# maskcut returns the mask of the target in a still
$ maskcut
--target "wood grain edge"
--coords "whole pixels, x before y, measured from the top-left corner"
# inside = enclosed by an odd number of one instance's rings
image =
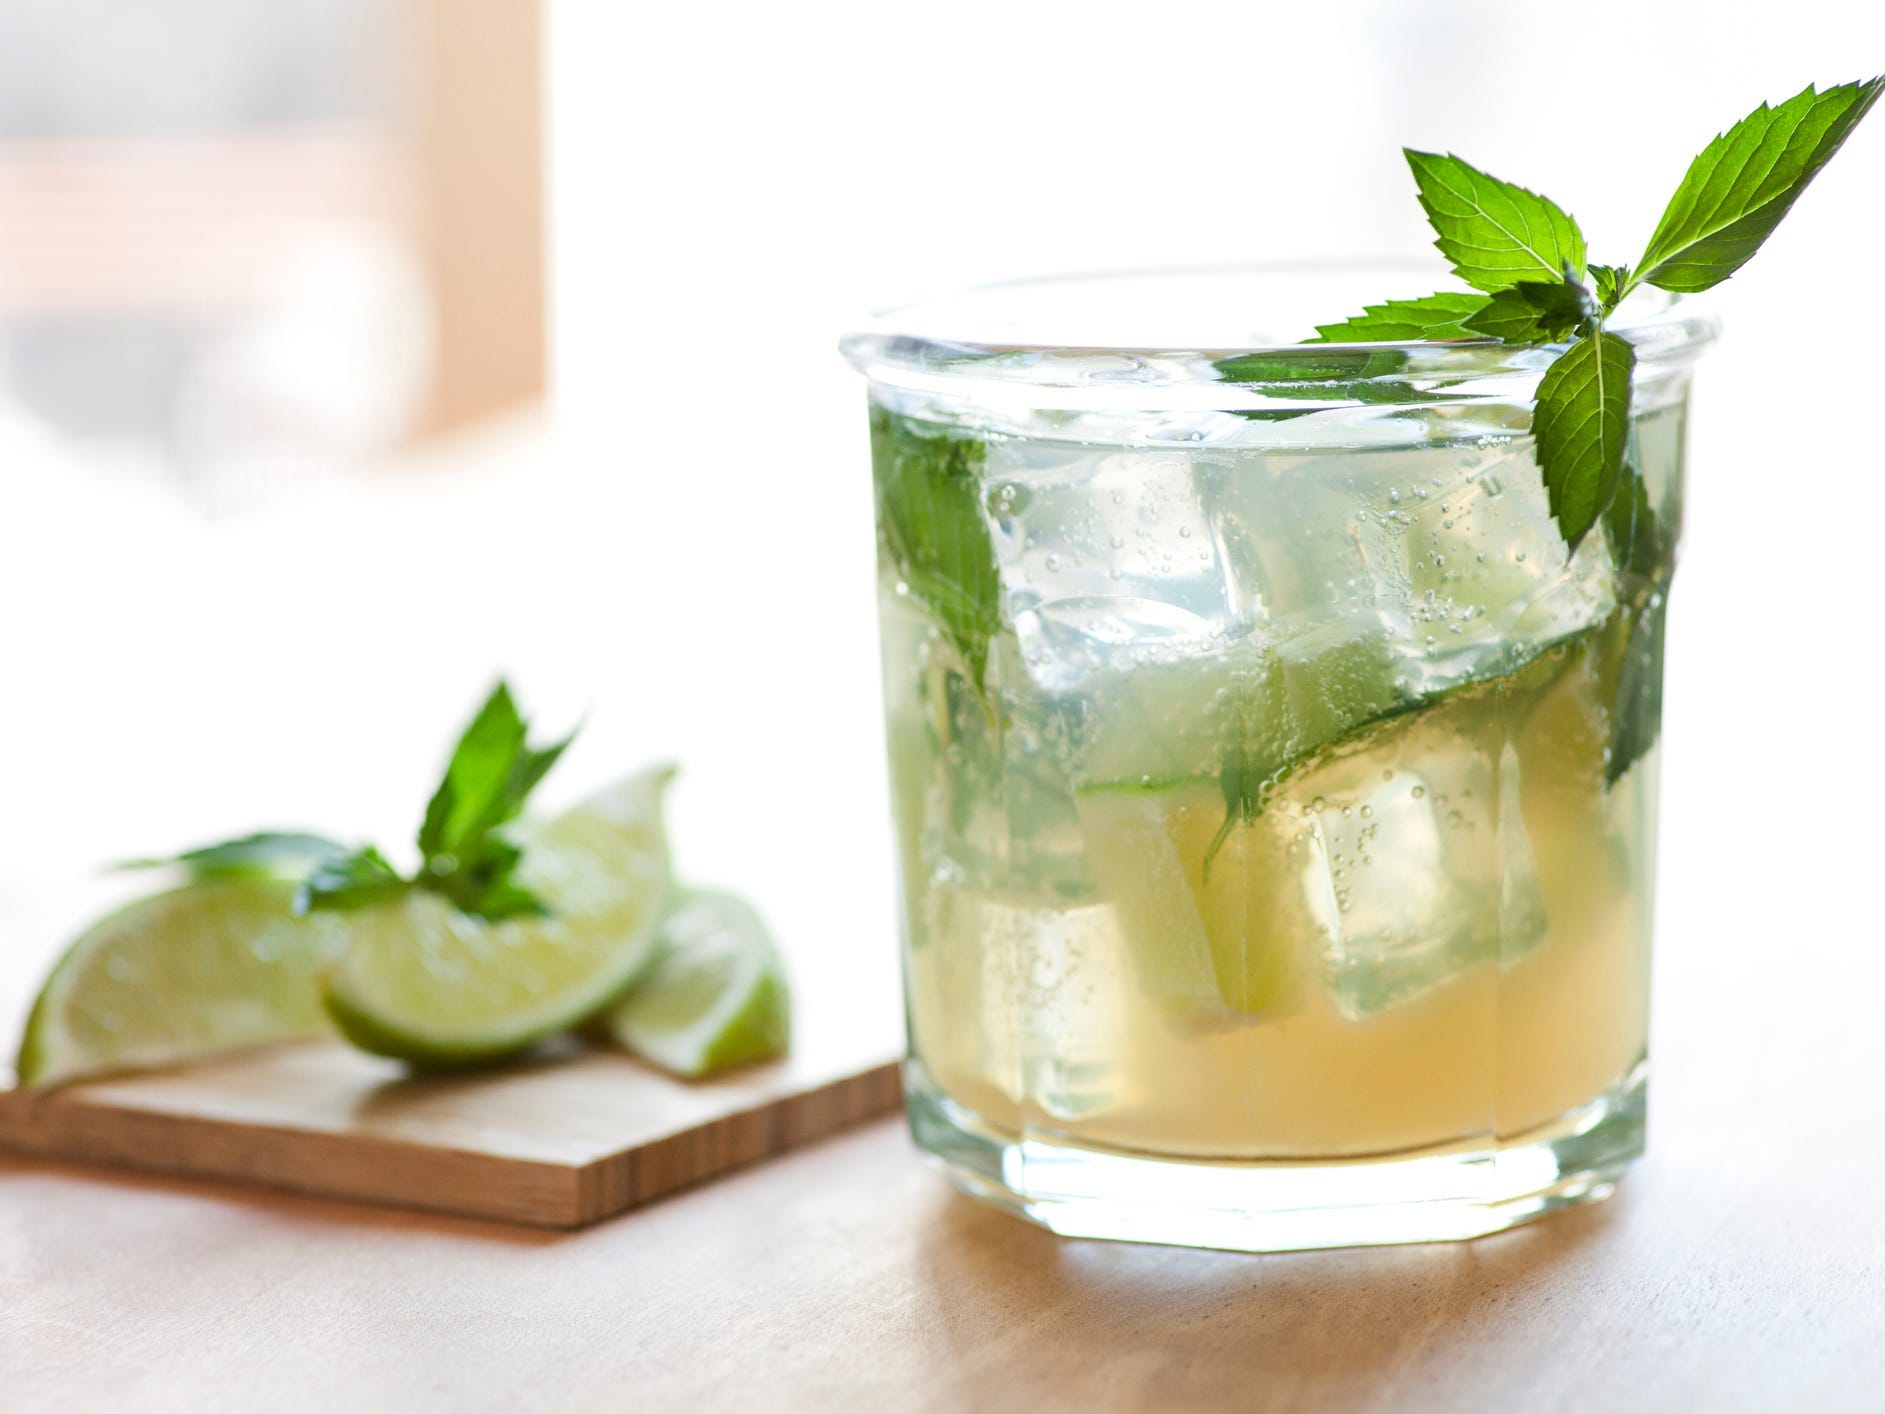
[[[152,1174],[230,1181],[320,1196],[542,1228],[568,1229],[587,1226],[699,1182],[782,1153],[895,1110],[901,1100],[900,1062],[886,1062],[796,1094],[767,1100],[581,1165],[532,1160],[360,1134],[300,1129],[96,1103],[78,1094],[0,1091],[0,1148],[42,1157],[114,1166]]]
[[[579,1167],[419,1144],[354,1133],[331,1133],[97,1104],[78,1096],[0,1091],[0,1147],[36,1156],[120,1167],[153,1174],[222,1180],[282,1189],[316,1197],[350,1200],[535,1226],[568,1227],[582,1222]]]
[[[896,1110],[902,1101],[901,1062],[892,1060],[793,1095],[765,1101],[627,1151],[608,1155],[581,1167],[578,1174],[577,1225],[593,1224],[691,1185],[793,1149]]]

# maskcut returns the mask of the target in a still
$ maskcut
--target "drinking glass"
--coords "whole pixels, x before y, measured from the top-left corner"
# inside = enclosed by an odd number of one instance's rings
[[[1626,467],[1612,509],[1571,549],[1553,519],[1530,430],[1537,383],[1555,351],[1478,341],[1393,345],[1290,343],[1391,288],[1433,289],[1430,271],[1320,267],[1115,275],[1013,283],[892,312],[842,346],[867,379],[878,530],[883,673],[909,1022],[908,1109],[916,1142],[964,1188],[1062,1233],[1260,1250],[1469,1237],[1606,1194],[1643,1145],[1663,627],[1681,520],[1684,430],[1691,366],[1716,326],[1693,301],[1644,290],[1615,320],[1637,357]]]

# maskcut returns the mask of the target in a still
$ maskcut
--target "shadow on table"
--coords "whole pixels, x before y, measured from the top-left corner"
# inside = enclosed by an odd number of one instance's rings
[[[1512,1319],[1523,1297],[1592,1254],[1583,1250],[1619,1238],[1629,1197],[1627,1183],[1608,1201],[1469,1242],[1258,1255],[1061,1238],[959,1195],[940,1207],[921,1247],[920,1267],[941,1335],[956,1357],[954,1373],[975,1401],[1025,1404],[1030,1393],[1058,1408],[1297,1408],[1376,1396],[1391,1408],[1439,1365],[1458,1373],[1479,1365],[1511,1374],[1515,1324],[1535,1344],[1549,1341],[1552,1322]]]

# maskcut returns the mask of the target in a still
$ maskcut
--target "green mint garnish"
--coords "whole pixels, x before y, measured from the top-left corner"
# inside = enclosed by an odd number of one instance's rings
[[[1439,248],[1459,277],[1481,293],[1453,292],[1365,307],[1364,315],[1317,328],[1320,341],[1405,342],[1484,336],[1512,345],[1568,345],[1554,358],[1537,387],[1533,423],[1536,452],[1553,518],[1573,554],[1592,527],[1602,523],[1614,565],[1633,582],[1625,608],[1627,637],[1617,675],[1608,776],[1613,783],[1654,745],[1659,724],[1669,531],[1657,525],[1641,476],[1628,464],[1631,382],[1636,352],[1605,323],[1632,291],[1646,284],[1678,294],[1708,290],[1745,265],[1885,90],[1884,76],[1818,91],[1812,85],[1775,108],[1764,104],[1709,143],[1691,164],[1640,259],[1633,265],[1587,264],[1584,237],[1572,217],[1549,199],[1491,176],[1452,156],[1404,150]]]
[[[194,881],[261,878],[304,878],[314,870],[348,855],[348,845],[308,832],[270,831],[257,833],[185,851],[175,856],[127,861],[116,867],[128,869],[182,866]]]
[[[1533,429],[1552,514],[1572,551],[1609,506],[1617,491],[1629,429],[1630,381],[1636,359],[1631,345],[1593,322],[1585,335],[1554,360],[1539,383]]]
[[[1691,164],[1648,245],[1631,284],[1648,283],[1672,292],[1699,292],[1721,283],[1746,263],[1875,102],[1885,77],[1816,92],[1812,85],[1774,109],[1764,104],[1711,142]]]
[[[1223,382],[1259,384],[1264,397],[1384,405],[1454,401],[1464,395],[1420,389],[1400,376],[1411,359],[1403,350],[1362,350],[1334,349],[1303,354],[1292,350],[1264,352],[1227,357],[1213,364]],[[1299,415],[1292,410],[1268,412],[1250,409],[1246,415],[1280,417]]]
[[[987,707],[986,669],[990,642],[1000,628],[1000,583],[989,523],[984,513],[982,476],[987,444],[942,425],[920,423],[873,405],[870,418],[880,532],[885,553],[912,596],[937,616]]]
[[[1678,294],[1707,290],[1730,276],[1749,259],[1877,99],[1885,77],[1816,91],[1812,86],[1776,108],[1765,104],[1710,143],[1692,163],[1641,259],[1634,266],[1588,265],[1583,235],[1574,220],[1551,200],[1476,169],[1457,157],[1404,150],[1439,247],[1460,277],[1484,296],[1456,292],[1374,306],[1344,323],[1318,326],[1318,340],[1399,341],[1481,335],[1520,345],[1570,343],[1540,383],[1534,420],[1540,465],[1559,529],[1572,550],[1608,508],[1621,480],[1633,352],[1603,324],[1631,291],[1646,283]]]
[[[571,742],[574,734],[546,747],[533,748],[527,744],[527,727],[506,685],[500,681],[458,741],[441,782],[428,805],[417,839],[422,862],[413,877],[403,877],[372,845],[324,862],[306,879],[296,898],[296,911],[358,908],[387,901],[415,888],[439,893],[462,912],[494,921],[521,914],[541,915],[546,911],[541,901],[515,877],[524,852],[503,830],[518,817],[528,797]]]
[[[1588,270],[1600,307],[1601,315],[1607,317],[1621,300],[1624,291],[1631,286],[1631,272],[1629,266],[1614,266],[1592,263]]]
[[[1448,291],[1413,299],[1391,300],[1381,304],[1365,306],[1363,314],[1338,323],[1317,326],[1319,338],[1303,341],[1310,344],[1325,342],[1402,342],[1472,337],[1461,322],[1483,308],[1487,301],[1482,295]]]
[[[1555,342],[1571,335],[1583,322],[1597,318],[1589,294],[1568,267],[1562,279],[1547,282],[1525,281],[1487,296],[1479,309],[1461,322],[1468,336],[1489,336],[1507,343]]]

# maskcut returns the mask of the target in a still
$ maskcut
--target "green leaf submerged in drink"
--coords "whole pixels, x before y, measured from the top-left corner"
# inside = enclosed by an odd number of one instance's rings
[[[877,489],[878,519],[886,556],[911,595],[937,616],[965,665],[976,690],[986,698],[989,643],[1000,627],[1000,582],[984,511],[981,471],[987,456],[983,440],[958,430],[897,415],[874,405],[871,411],[872,447]]]

